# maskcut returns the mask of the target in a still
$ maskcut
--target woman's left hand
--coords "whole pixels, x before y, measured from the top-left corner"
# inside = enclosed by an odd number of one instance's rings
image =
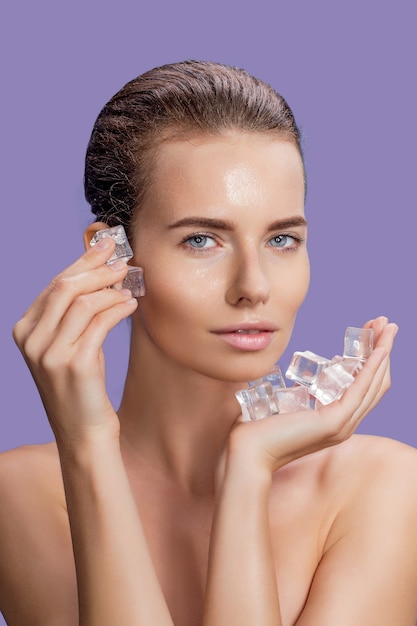
[[[389,357],[398,328],[396,324],[391,323],[383,316],[366,323],[364,327],[374,329],[374,350],[352,384],[340,399],[317,409],[273,416],[254,422],[236,424],[230,434],[225,461],[238,458],[248,467],[261,467],[271,473],[290,462],[311,453],[340,443],[348,439],[356,430],[364,418],[376,405],[391,386]]]

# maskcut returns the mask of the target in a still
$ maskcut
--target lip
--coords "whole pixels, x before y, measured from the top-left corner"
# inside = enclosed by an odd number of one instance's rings
[[[246,322],[226,327],[211,332],[236,349],[244,351],[258,351],[267,348],[272,342],[275,332],[279,330],[275,324],[267,321],[256,321],[252,322]],[[253,331],[252,333],[238,332],[240,331]]]
[[[266,320],[256,320],[252,321],[242,322],[219,329],[212,331],[215,334],[232,333],[236,332],[240,330],[253,330],[271,332],[275,332],[280,328],[275,324]]]

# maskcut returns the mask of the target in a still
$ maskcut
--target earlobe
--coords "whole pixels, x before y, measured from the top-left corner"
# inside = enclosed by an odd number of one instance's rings
[[[100,230],[108,228],[107,224],[103,222],[98,221],[89,225],[85,230],[83,239],[84,243],[85,250],[88,250],[90,247],[90,242],[96,232]]]

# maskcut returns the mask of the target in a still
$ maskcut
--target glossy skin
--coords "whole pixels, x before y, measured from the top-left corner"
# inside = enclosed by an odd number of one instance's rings
[[[53,281],[18,323],[13,334],[37,382],[57,443],[5,452],[0,461],[0,604],[11,626],[60,625],[186,626],[251,625],[414,626],[417,613],[417,497],[413,478],[417,469],[416,451],[398,442],[352,434],[390,386],[389,357],[397,328],[382,317],[367,323],[375,329],[376,349],[350,389],[340,401],[319,410],[272,417],[257,423],[241,424],[234,391],[266,372],[284,351],[309,280],[301,159],[293,145],[280,139],[242,133],[165,144],[160,151],[152,185],[134,226],[134,263],[144,266],[147,295],[136,302],[126,293],[102,288],[121,279],[127,269],[103,266],[113,248],[96,246]],[[106,395],[101,345],[111,327],[132,314],[131,354],[122,403],[116,415]],[[93,231],[104,226],[96,223],[86,233],[87,247]],[[76,567],[72,554],[70,520]],[[78,616],[76,566],[80,612]]]
[[[171,359],[174,367],[184,367],[221,380],[246,381],[268,370],[282,353],[289,340],[296,314],[306,294],[309,280],[309,267],[306,246],[306,225],[300,223],[304,218],[304,190],[301,159],[294,144],[243,135],[223,140],[167,143],[158,161],[154,184],[137,218],[135,233],[136,263],[144,267],[149,295],[138,303],[143,328],[141,348],[148,339]],[[270,346],[249,355],[249,344],[237,350],[225,343],[216,332],[232,327],[240,328],[245,324],[273,326]],[[277,221],[289,220],[289,225],[278,226]],[[214,222],[200,225],[198,219]]]

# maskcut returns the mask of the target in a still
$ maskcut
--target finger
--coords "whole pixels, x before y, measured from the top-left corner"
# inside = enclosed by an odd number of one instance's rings
[[[375,398],[368,408],[366,414],[370,412],[378,403],[386,392],[390,389],[391,385],[390,360],[388,357],[384,363],[385,366],[383,378],[379,391]],[[391,352],[396,335],[398,331],[398,326],[395,324],[388,324],[384,330],[379,342],[379,346],[385,347],[390,352]]]
[[[373,319],[369,320],[363,325],[363,328],[371,328],[375,320]]]
[[[375,398],[381,386],[385,371],[385,364],[388,354],[387,350],[381,347],[374,350],[362,370],[361,370],[352,384],[346,391],[340,400],[322,407],[318,411],[322,419],[326,422],[330,432],[334,433],[335,437],[341,440],[352,434],[359,424],[361,418]]]
[[[364,386],[365,392],[361,402],[354,413],[352,415],[352,422],[355,429],[359,424],[375,405],[379,402],[381,398],[387,390],[384,384],[389,366],[389,356],[387,351],[383,348],[376,348],[374,352],[377,354],[384,355],[376,371],[368,384],[368,381],[366,381]],[[364,367],[361,373],[366,369]],[[367,391],[366,388],[366,384],[368,385]]]
[[[374,331],[374,348],[379,347],[385,347],[388,352],[391,353],[395,337],[398,331],[398,326],[393,323],[388,323],[388,318],[381,316],[373,320],[368,321],[364,326],[364,328],[372,328]],[[383,388],[384,388],[381,395],[390,387],[390,375],[389,358],[386,363],[386,373]]]
[[[97,358],[101,351],[102,345],[109,331],[119,322],[133,313],[138,304],[136,299],[125,292],[117,295],[119,301],[105,309],[101,309],[94,315],[90,315],[89,323],[84,317],[84,330],[71,343],[70,338],[76,336],[70,324],[64,333],[59,333],[56,337],[44,351],[38,351],[38,358],[31,358],[31,365],[36,365],[38,361],[43,370],[57,373],[62,366],[70,366],[74,372],[84,372],[86,376],[91,376],[92,372],[91,365],[97,362]],[[78,331],[82,328],[80,323]]]
[[[380,390],[385,373],[388,354],[387,350],[381,347],[374,350],[363,368],[359,373],[355,380],[339,401],[337,401],[337,407],[340,412],[338,416],[343,428],[347,428],[350,434],[354,432],[361,421],[369,411],[372,404],[375,400]],[[329,410],[329,417],[330,416],[332,405],[328,404],[324,409]]]
[[[376,405],[390,387],[390,362],[389,357],[398,328],[396,324],[386,324],[384,318],[379,318],[381,333],[377,346],[352,385],[344,394],[337,404],[340,419],[344,426],[354,432],[362,420]]]
[[[66,278],[89,271],[104,265],[111,256],[114,250],[115,244],[114,240],[109,237],[105,237],[93,247],[88,250],[71,265],[64,270],[56,277],[51,282],[41,293],[27,310],[16,325],[14,331],[18,338],[21,327],[29,326],[38,320],[42,313],[45,303],[48,299],[51,293],[55,291],[57,283]]]
[[[111,257],[115,248],[115,241],[110,237],[104,237],[95,245],[91,247],[72,264],[62,271],[59,275],[66,276],[72,276],[85,271],[99,267],[100,265],[104,265]]]
[[[54,330],[50,330],[46,339],[45,336],[45,326],[46,328],[49,320],[42,320],[33,331],[31,338],[32,346],[36,345],[38,353],[42,351],[41,346],[46,346],[53,342],[62,351],[70,349],[79,339],[95,316],[112,307],[125,302],[132,297],[129,290],[103,289],[95,292],[81,295],[74,300],[67,310],[57,326]]]
[[[377,342],[381,333],[388,323],[388,318],[384,316],[380,316],[372,320],[364,325],[364,328],[371,328],[374,332],[374,348],[377,344]]]
[[[50,286],[49,293],[37,310],[33,310],[31,314],[21,320],[20,334],[16,337],[18,345],[23,345],[35,333],[36,337],[43,337],[43,345],[47,345],[55,335],[59,325],[70,307],[80,296],[99,291],[113,284],[121,281],[128,271],[125,263],[118,262],[111,265],[101,265],[97,268],[70,276],[59,275]]]
[[[53,288],[44,304],[41,319],[36,322],[39,326],[40,322],[45,327],[45,331],[56,328],[68,310],[77,299],[82,296],[100,291],[114,284],[122,281],[128,270],[126,263],[119,261],[108,266],[103,264],[97,268],[70,276],[60,276],[54,283]]]
[[[77,353],[81,361],[85,363],[88,371],[88,363],[91,358],[94,358],[102,346],[105,339],[110,330],[115,327],[118,323],[132,314],[138,306],[138,301],[134,298],[130,298],[125,301],[115,305],[101,312],[93,318],[78,341]]]
[[[381,331],[375,346],[375,348],[382,348],[386,350],[389,356],[391,353],[396,335],[398,331],[398,326],[393,323],[389,323],[384,326]],[[378,402],[381,396],[389,389],[390,385],[390,360],[391,359],[387,358],[384,363],[384,378],[381,387],[381,391],[379,397],[375,398]]]
[[[383,346],[391,352],[393,345],[394,340],[396,335],[398,331],[398,325],[394,323],[388,323],[384,325],[381,324],[377,331],[375,335],[374,347],[378,347]]]

